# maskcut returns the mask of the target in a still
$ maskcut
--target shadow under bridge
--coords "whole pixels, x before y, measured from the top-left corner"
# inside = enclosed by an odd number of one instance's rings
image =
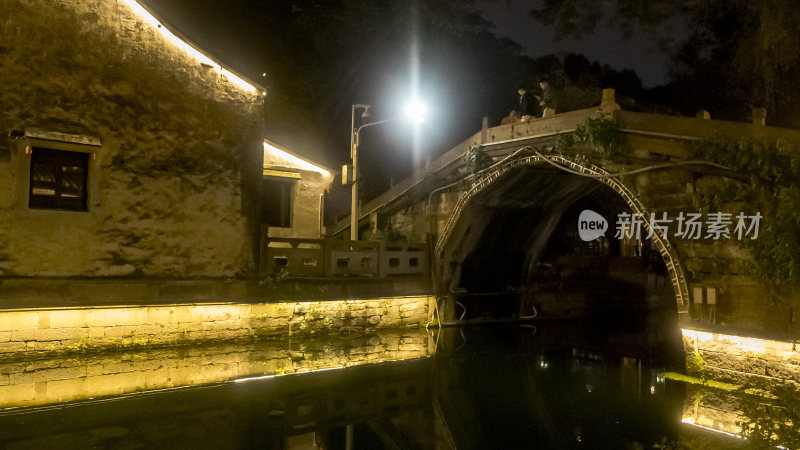
[[[609,317],[631,319],[630,314],[640,315],[657,310],[669,311],[674,317],[676,296],[680,312],[686,287],[679,267],[669,252],[669,244],[658,235],[648,238],[648,224],[642,224],[640,237],[616,236],[616,224],[619,213],[645,213],[636,199],[618,180],[608,177],[586,176],[556,168],[552,163],[558,156],[549,157],[551,164],[547,164],[540,155],[529,161],[516,161],[475,181],[471,188],[462,193],[447,225],[439,235],[436,247],[436,288],[440,301],[440,316],[445,323],[506,319],[545,318],[561,319]],[[595,227],[604,221],[604,234],[596,239],[585,240],[581,237],[579,219],[586,210],[597,213]],[[605,171],[596,167],[592,172],[596,175]]]

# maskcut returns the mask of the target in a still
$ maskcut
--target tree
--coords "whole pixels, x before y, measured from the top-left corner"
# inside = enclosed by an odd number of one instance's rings
[[[605,64],[601,65],[598,61],[589,61],[584,55],[572,53],[562,57],[551,54],[534,59],[528,63],[527,76],[524,83],[526,87],[538,87],[538,81],[542,78],[546,78],[558,89],[558,111],[562,112],[593,107],[598,105],[601,97],[602,88],[613,88],[617,91],[619,99],[635,98],[641,95],[642,89],[642,81],[633,70],[616,70]]]
[[[646,0],[545,0],[543,7],[531,12],[537,19],[553,25],[561,37],[592,34],[605,19],[613,18],[613,25],[619,28],[622,34],[629,36],[637,26],[649,32],[660,45],[672,41],[673,68],[671,75],[671,98],[688,114],[702,108],[710,109],[717,116],[734,119],[746,119],[752,106],[768,108],[768,122],[783,126],[800,126],[800,98],[794,86],[800,74],[800,10],[793,0],[754,1],[750,0],[664,0],[657,2]],[[685,31],[682,35],[676,31],[676,24]]]

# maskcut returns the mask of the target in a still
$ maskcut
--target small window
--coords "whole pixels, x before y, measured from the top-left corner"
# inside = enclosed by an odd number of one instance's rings
[[[30,175],[29,208],[81,211],[87,211],[87,185],[89,153],[75,152],[34,147],[31,156]]]
[[[291,227],[291,214],[294,180],[283,180],[268,178],[264,178],[263,183],[262,222],[275,227]]]
[[[312,257],[305,257],[303,258],[302,259],[302,265],[305,267],[317,267],[317,259]]]
[[[273,262],[276,267],[284,267],[288,266],[289,261],[288,257],[284,256],[276,256],[274,257],[273,258]]]

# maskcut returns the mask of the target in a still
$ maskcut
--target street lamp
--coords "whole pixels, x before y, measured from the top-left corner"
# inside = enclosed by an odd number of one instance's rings
[[[353,242],[358,240],[358,223],[360,212],[358,197],[359,188],[358,183],[360,180],[358,174],[358,148],[360,144],[360,131],[365,128],[399,120],[402,118],[398,117],[367,123],[355,128],[355,116],[356,110],[363,110],[362,114],[362,118],[367,118],[371,116],[369,110],[371,106],[366,104],[353,104],[351,112],[351,149],[352,171],[351,203],[350,232],[350,238]],[[408,105],[406,110],[408,117],[412,118],[417,124],[422,123],[425,110],[424,106],[418,102],[413,102]]]

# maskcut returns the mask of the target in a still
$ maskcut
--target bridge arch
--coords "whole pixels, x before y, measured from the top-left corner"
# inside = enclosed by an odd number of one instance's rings
[[[512,170],[524,167],[549,165],[571,173],[575,176],[589,177],[611,188],[626,203],[633,213],[640,213],[645,231],[650,232],[651,228],[649,213],[635,194],[616,177],[601,167],[560,154],[548,154],[523,152],[524,148],[479,173],[468,189],[462,191],[436,241],[434,253],[435,262],[434,273],[438,283],[443,275],[447,247],[455,229],[463,215],[475,198]],[[683,269],[675,253],[674,248],[660,230],[656,227],[651,238],[665,265],[673,288],[678,313],[687,312],[689,303],[689,293]]]

